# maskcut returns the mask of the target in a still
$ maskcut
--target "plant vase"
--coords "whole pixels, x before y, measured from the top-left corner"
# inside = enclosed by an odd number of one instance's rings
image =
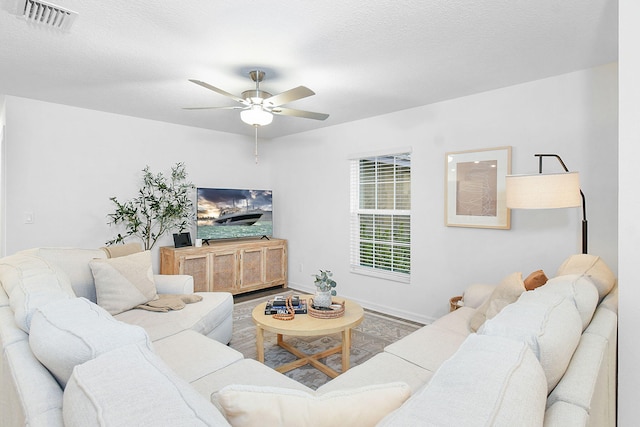
[[[313,301],[313,305],[317,307],[325,307],[327,308],[331,306],[332,302],[332,294],[331,290],[324,291],[317,289]]]

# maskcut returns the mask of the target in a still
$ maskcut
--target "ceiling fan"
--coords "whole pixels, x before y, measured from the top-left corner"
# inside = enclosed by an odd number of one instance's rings
[[[260,89],[260,83],[264,78],[266,72],[259,70],[254,70],[249,72],[249,76],[255,83],[255,88],[242,92],[241,96],[237,96],[202,81],[193,79],[188,80],[205,88],[232,99],[243,105],[241,106],[213,107],[189,107],[183,108],[188,110],[211,109],[238,109],[242,110],[240,114],[242,121],[255,127],[269,125],[273,119],[273,114],[299,117],[320,120],[324,120],[328,118],[329,114],[306,111],[282,107],[282,105],[316,94],[306,86],[300,86],[275,95],[269,93]]]

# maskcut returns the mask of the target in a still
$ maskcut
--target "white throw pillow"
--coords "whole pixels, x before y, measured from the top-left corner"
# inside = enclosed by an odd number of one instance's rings
[[[150,251],[145,251],[126,256],[108,259],[98,259],[90,261],[90,266],[95,280],[97,303],[113,315],[129,310],[138,305],[157,299],[156,289],[153,276]]]
[[[75,366],[81,364],[115,348],[130,344],[138,344],[143,345],[151,349],[151,343],[147,334],[143,328],[117,321],[103,309],[85,298],[76,298],[51,303],[38,309],[33,317],[29,337],[29,344],[35,356],[54,376],[60,384],[64,388]]]
[[[61,269],[41,258],[31,255],[17,254],[0,260],[0,280],[9,298],[10,305],[15,315],[16,324],[24,331],[28,333],[30,328],[31,319],[37,308],[54,301],[75,298],[75,295],[68,277]]]
[[[589,276],[581,275],[567,275],[563,276],[559,276],[549,280],[545,285],[529,292],[533,294],[538,293],[554,293],[570,299],[574,302],[582,321],[582,326],[583,330],[588,326],[592,318],[599,299],[598,291],[592,280]]]
[[[105,426],[230,426],[221,413],[211,403],[177,375],[157,356],[146,348],[135,345],[129,345],[104,353],[96,358],[76,367],[64,391],[62,412],[65,427]]]
[[[471,334],[452,357],[443,363],[426,386],[419,390],[399,409],[391,413],[379,423],[377,427],[442,426],[502,426],[537,427],[542,426],[547,395],[547,388],[544,372],[527,344],[499,337]]]
[[[492,318],[500,312],[506,306],[516,301],[521,294],[526,291],[521,272],[516,272],[504,278],[499,285],[495,288],[490,296],[476,311],[470,320],[469,326],[472,331],[476,332],[485,321]]]
[[[229,385],[213,395],[212,400],[223,408],[226,417],[233,427],[256,427],[269,426],[292,427],[332,427],[341,426],[358,427],[373,426],[385,416],[400,406],[410,395],[410,389],[407,384],[398,382],[370,386],[347,390],[335,391],[320,395],[313,395],[302,391],[273,387],[265,387],[246,385]]]
[[[566,370],[582,334],[582,321],[573,301],[557,294],[547,293],[526,292],[519,298],[517,302],[506,307],[495,317],[487,321],[477,333],[485,335],[499,336],[527,343],[540,362],[546,375],[549,393],[556,386]]]
[[[587,254],[577,254],[569,257],[558,269],[557,276],[561,276],[573,274],[584,275],[590,276],[598,290],[600,299],[607,295],[612,289],[616,283],[616,279],[615,275],[602,259],[598,256]]]

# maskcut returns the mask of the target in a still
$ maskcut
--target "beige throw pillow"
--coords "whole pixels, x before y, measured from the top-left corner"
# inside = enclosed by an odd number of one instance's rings
[[[500,312],[506,306],[516,301],[521,294],[525,291],[525,287],[521,272],[516,272],[504,278],[500,284],[495,289],[490,296],[476,311],[470,320],[470,329],[475,333],[485,321],[492,318]]]
[[[598,256],[587,254],[577,254],[569,257],[564,262],[558,269],[557,276],[571,275],[576,274],[589,276],[595,285],[598,291],[600,300],[607,295],[613,288],[617,280],[615,275],[602,259]]]
[[[100,248],[106,253],[108,258],[115,258],[130,255],[136,253],[142,252],[142,248],[141,244],[136,242],[137,243],[130,243],[108,246]]]
[[[146,251],[126,256],[108,259],[98,259],[90,261],[90,265],[95,281],[97,303],[111,314],[114,315],[131,309],[140,304],[157,299],[157,294],[153,276],[150,251]]]
[[[404,383],[393,383],[369,386],[353,389],[336,391],[316,396],[302,391],[281,388],[244,385],[230,385],[212,395],[212,401],[221,406],[227,419],[233,427],[273,426],[288,427],[334,427],[339,426],[362,427],[375,425],[389,413],[401,406],[410,395],[410,387]]]

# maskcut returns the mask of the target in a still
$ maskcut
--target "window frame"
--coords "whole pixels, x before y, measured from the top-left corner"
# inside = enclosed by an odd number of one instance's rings
[[[357,154],[349,157],[350,163],[350,272],[405,283],[411,283],[411,162],[412,148],[403,147],[390,150]],[[361,160],[373,160],[376,164],[375,168],[376,174],[373,183],[375,187],[375,194],[374,198],[376,205],[380,202],[379,194],[380,184],[389,183],[379,179],[379,160],[385,157],[394,157],[393,178],[393,207],[383,209],[375,207],[360,207],[363,201],[361,184],[363,179],[361,164]],[[408,158],[409,166],[408,194],[404,201],[409,208],[401,209],[396,206],[401,198],[396,191],[401,183],[406,185],[407,180],[397,180],[397,164],[398,158]],[[370,233],[371,239],[362,239],[363,215],[369,216],[374,223],[376,217],[391,219],[391,226],[386,228],[372,225]],[[361,248],[363,243],[373,245],[372,266],[363,265],[362,252]],[[407,272],[400,271],[403,264],[394,264],[395,256],[402,257],[401,252],[408,253],[408,261]],[[378,245],[389,248],[390,254],[388,258],[376,256],[374,247]],[[396,227],[405,228],[408,224],[408,234],[401,234],[399,240],[393,239],[399,231]],[[376,237],[382,229],[391,238],[381,240]],[[384,264],[387,268],[379,267]],[[396,223],[394,219],[401,219]],[[375,265],[378,260],[378,266]]]

